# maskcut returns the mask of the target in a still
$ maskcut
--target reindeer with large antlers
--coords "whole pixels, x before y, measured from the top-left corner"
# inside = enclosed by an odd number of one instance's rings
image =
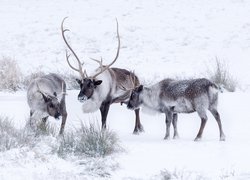
[[[78,96],[78,100],[83,104],[82,109],[84,113],[88,113],[97,111],[99,109],[101,113],[102,127],[104,130],[106,127],[106,122],[109,109],[112,103],[123,103],[127,104],[130,96],[130,91],[125,91],[120,87],[130,88],[134,87],[134,85],[138,86],[140,84],[137,76],[133,73],[125,69],[115,68],[110,68],[117,60],[119,55],[120,49],[120,38],[118,28],[118,20],[117,23],[117,30],[118,46],[115,58],[111,63],[107,65],[103,65],[102,58],[99,62],[99,60],[91,59],[98,63],[99,67],[95,71],[93,75],[89,76],[87,75],[86,70],[81,69],[83,64],[78,57],[75,52],[69,44],[65,36],[65,32],[70,30],[64,29],[63,25],[66,18],[64,18],[61,25],[62,37],[67,46],[70,51],[74,56],[78,64],[78,68],[74,67],[69,60],[70,55],[66,52],[66,59],[69,66],[80,74],[81,79],[76,79],[80,86],[80,92]],[[140,122],[139,108],[134,110],[136,118],[134,132],[135,134],[143,131],[143,128]],[[134,83],[131,78],[132,76],[135,81]]]

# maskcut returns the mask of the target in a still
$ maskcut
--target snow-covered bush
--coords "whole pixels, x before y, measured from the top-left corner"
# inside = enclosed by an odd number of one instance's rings
[[[35,131],[31,129],[29,123],[27,122],[25,127],[20,129],[15,128],[12,122],[8,117],[0,116],[0,152],[3,151],[9,150],[12,148],[22,147],[27,146],[33,146],[39,138],[39,137],[47,135],[48,136],[55,136],[56,134],[55,128],[50,125],[48,124],[50,123],[45,123],[41,122],[36,124],[36,129]]]
[[[225,64],[218,60],[218,58],[216,58],[216,64],[214,68],[213,66],[213,70],[208,70],[208,78],[213,82],[218,85],[221,89],[221,90],[225,89],[230,92],[234,92],[235,91],[237,86],[237,82],[232,76],[229,72]]]
[[[41,120],[40,120],[36,122],[32,122],[35,123],[34,128],[33,130],[30,125],[30,121],[27,122],[25,128],[25,130],[32,132],[33,132],[33,133],[35,137],[42,136],[56,136],[58,133],[55,126],[51,125],[48,121],[44,122]]]
[[[8,150],[14,147],[17,147],[18,143],[17,143],[16,139],[19,135],[19,131],[13,126],[13,124],[10,119],[6,117],[0,116],[0,152]]]
[[[9,118],[4,116],[0,116],[0,152],[2,151],[11,150],[9,149],[14,148],[32,145],[34,142],[34,135],[30,133],[30,131],[26,128],[21,129],[17,129]]]
[[[92,124],[88,127],[84,125],[81,126],[81,130],[80,128],[77,132],[78,135],[79,133],[79,142],[77,146],[76,147],[76,151],[77,155],[78,153],[80,154],[84,153],[90,156],[104,156],[109,155],[115,152],[119,147],[118,142],[118,138],[116,134],[108,129],[104,130],[105,131],[101,130]]]
[[[1,59],[0,57],[0,80],[1,78],[0,85],[0,90],[16,91],[20,88],[20,84],[22,79],[22,74],[20,68],[15,60],[6,57],[2,57]]]
[[[114,132],[107,129],[104,132],[91,123],[89,126],[83,125],[78,129],[73,132],[66,133],[62,136],[58,136],[60,137],[57,142],[58,146],[55,146],[53,152],[56,152],[59,156],[63,157],[67,157],[69,155],[77,156],[94,157],[103,157],[114,153],[123,150],[119,144],[118,136]],[[26,146],[27,147],[33,147],[38,142],[42,141],[43,137],[56,137],[58,134],[55,127],[49,124],[49,122],[44,123],[43,121],[34,122],[33,127],[35,128],[31,128],[30,121],[27,121],[26,126],[20,129],[16,129],[9,118],[0,116],[0,151],[5,151],[14,148]]]
[[[0,85],[0,91],[3,90],[12,91],[16,91],[19,89],[27,89],[27,88],[32,80],[46,74],[48,74],[40,69],[44,68],[42,67],[38,67],[40,68],[36,70],[38,71],[31,72],[30,74],[24,76],[17,62],[14,60],[10,58],[6,57],[2,57],[1,59],[0,57],[0,80],[1,78]],[[71,73],[65,72],[61,72],[57,71],[59,72],[54,72],[64,79],[67,85],[67,89],[79,89],[79,85],[76,80],[77,76]]]
[[[174,171],[170,171],[165,169],[161,171],[159,175],[154,176],[152,179],[169,180],[194,180],[192,179],[199,180],[204,180],[209,178],[203,176],[196,172],[192,172],[188,170],[183,169],[179,170],[175,169]]]
[[[61,142],[58,153],[59,155],[64,156],[67,154],[72,154],[79,156],[99,157],[103,157],[119,151],[121,148],[118,142],[118,138],[116,134],[108,129],[107,129],[103,131],[96,127],[95,125],[91,124],[88,126],[82,124],[81,128],[77,130],[73,133],[65,134],[64,137]]]

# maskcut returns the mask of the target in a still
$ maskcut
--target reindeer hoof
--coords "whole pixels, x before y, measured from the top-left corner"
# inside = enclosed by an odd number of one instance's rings
[[[140,126],[135,128],[133,132],[133,134],[139,135],[138,134],[145,131],[144,130],[144,129],[142,125],[140,125]]]
[[[201,141],[201,137],[197,137],[193,140],[196,141]]]
[[[139,132],[145,132],[143,127],[141,127],[143,126],[139,127]]]
[[[134,130],[133,133],[135,135],[139,135],[139,131],[138,130]]]
[[[165,140],[169,140],[171,138],[169,136],[165,136],[164,139]]]
[[[225,141],[225,139],[226,141],[225,136],[221,136],[220,139],[220,141]]]
[[[179,139],[179,135],[175,135],[174,134],[173,139]]]

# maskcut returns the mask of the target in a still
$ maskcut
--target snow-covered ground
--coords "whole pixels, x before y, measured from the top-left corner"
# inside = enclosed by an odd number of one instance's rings
[[[67,34],[69,40],[81,59],[85,61],[88,73],[97,65],[90,61],[89,57],[98,58],[102,56],[105,62],[109,63],[115,54],[117,44],[115,18],[118,19],[122,45],[119,59],[114,66],[134,70],[144,81],[149,82],[170,76],[189,77],[200,77],[206,75],[207,69],[213,67],[216,57],[225,62],[229,71],[238,81],[240,89],[234,93],[220,93],[219,110],[227,140],[219,143],[219,134],[217,125],[211,114],[204,131],[203,139],[200,143],[193,141],[200,124],[197,114],[180,115],[178,125],[181,139],[164,141],[165,125],[163,115],[150,116],[142,113],[141,117],[145,132],[137,136],[132,134],[134,123],[134,113],[119,105],[112,105],[108,118],[108,126],[118,134],[125,152],[103,159],[99,159],[93,163],[64,160],[48,153],[48,148],[43,149],[44,144],[39,145],[31,151],[26,149],[13,149],[9,151],[0,153],[0,179],[90,179],[98,177],[86,173],[86,166],[79,164],[90,164],[95,165],[107,163],[107,171],[112,174],[106,178],[119,179],[158,179],[169,172],[180,179],[250,179],[249,163],[250,159],[250,120],[248,99],[250,99],[250,77],[249,73],[250,61],[250,1],[244,0],[211,0],[207,1],[189,0],[151,0],[143,1],[123,0],[119,1],[111,0],[100,1],[96,0],[69,0],[65,1],[33,0],[20,1],[16,0],[0,0],[0,55],[10,57],[16,60],[25,75],[40,70],[51,72],[71,72],[65,60],[65,45],[61,37],[60,26],[62,19],[68,16],[64,26],[72,30]],[[25,92],[9,93],[0,92],[0,103],[1,115],[6,115],[12,118],[17,127],[23,127],[29,113]],[[66,126],[66,131],[78,126],[81,121],[101,121],[99,112],[92,114],[82,114],[81,105],[76,99],[78,91],[69,91],[67,96],[68,118]],[[53,143],[48,139],[46,145]]]
[[[219,141],[219,131],[216,122],[209,113],[209,120],[204,130],[203,140],[199,142],[192,141],[199,129],[200,121],[197,114],[180,115],[178,126],[180,135],[180,139],[167,141],[163,139],[165,132],[165,124],[163,115],[150,116],[142,113],[141,117],[145,132],[139,135],[133,135],[132,132],[134,125],[134,113],[123,106],[118,105],[113,105],[110,111],[108,121],[108,127],[117,133],[121,141],[121,145],[126,151],[104,159],[98,159],[99,163],[104,163],[108,164],[106,168],[111,172],[110,178],[115,179],[157,179],[161,172],[167,171],[177,175],[178,179],[193,179],[201,177],[201,179],[230,179],[248,179],[250,175],[249,163],[250,157],[250,141],[249,136],[250,122],[249,108],[248,101],[250,97],[249,93],[237,92],[239,93],[224,93],[220,95],[220,101],[219,110],[227,139],[224,143]],[[73,160],[64,160],[51,153],[50,146],[53,146],[53,138],[49,138],[43,143],[30,150],[25,149],[14,149],[0,154],[0,174],[2,179],[18,178],[23,179],[52,179],[54,178],[67,179],[72,177],[78,179],[83,177],[92,179],[96,176],[86,176],[87,172],[86,168],[80,162]],[[1,113],[12,118],[17,127],[23,127],[29,114],[29,110],[26,101],[25,92],[19,92],[14,94],[0,93],[0,105]],[[76,101],[77,91],[69,91],[67,98],[68,110],[69,114],[66,127],[66,131],[70,131],[74,128],[79,127],[81,121],[85,123],[91,122],[99,123],[100,116],[99,112],[91,114],[82,114],[80,103]],[[56,124],[59,129],[60,122],[51,118],[50,122]],[[110,170],[111,166],[115,166],[114,170]]]

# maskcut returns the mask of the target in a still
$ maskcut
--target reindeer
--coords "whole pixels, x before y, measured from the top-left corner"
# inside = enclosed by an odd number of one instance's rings
[[[45,123],[46,122],[49,116],[51,116],[55,118],[55,119],[59,119],[60,115],[62,118],[61,126],[59,134],[63,134],[67,116],[66,106],[65,101],[66,89],[66,85],[64,80],[57,75],[50,73],[52,74],[45,75],[37,78],[32,81],[29,86],[27,92],[27,101],[30,108],[30,117],[31,125],[34,120],[43,119],[41,120]]]
[[[64,18],[61,24],[62,37],[68,48],[74,56],[78,63],[78,68],[74,67],[69,61],[70,55],[66,52],[66,59],[69,67],[80,74],[81,79],[76,79],[80,86],[80,91],[78,95],[78,99],[82,104],[82,109],[84,113],[88,113],[97,111],[99,109],[101,113],[102,129],[106,129],[106,123],[107,117],[109,110],[111,104],[116,103],[127,104],[130,96],[130,91],[124,91],[120,88],[121,84],[127,88],[131,88],[134,82],[129,81],[132,76],[135,80],[135,84],[138,85],[140,84],[138,77],[133,73],[125,69],[115,68],[110,68],[117,60],[119,55],[120,47],[120,38],[118,28],[118,20],[117,23],[117,30],[118,46],[115,58],[111,63],[107,65],[103,65],[102,60],[91,59],[97,62],[99,66],[94,72],[92,76],[88,76],[85,70],[82,69],[82,64],[78,57],[67,41],[65,36],[65,32],[70,30],[64,29],[63,24],[66,18]],[[133,133],[136,134],[143,131],[143,127],[140,122],[139,107],[133,111],[135,111],[135,127]]]
[[[144,109],[156,112],[165,113],[166,130],[166,134],[164,139],[169,139],[170,133],[170,126],[172,121],[174,128],[174,138],[178,137],[177,124],[177,113],[191,113],[196,111],[201,119],[201,123],[199,131],[195,139],[195,141],[201,140],[202,135],[207,119],[206,110],[210,111],[216,120],[218,124],[220,133],[220,141],[225,141],[225,136],[222,127],[220,116],[217,110],[218,96],[218,89],[216,85],[207,79],[203,78],[201,79],[181,80],[165,79],[149,87],[145,87],[142,85],[135,87],[132,92],[127,107],[130,109],[138,109],[141,105],[143,110]]]

